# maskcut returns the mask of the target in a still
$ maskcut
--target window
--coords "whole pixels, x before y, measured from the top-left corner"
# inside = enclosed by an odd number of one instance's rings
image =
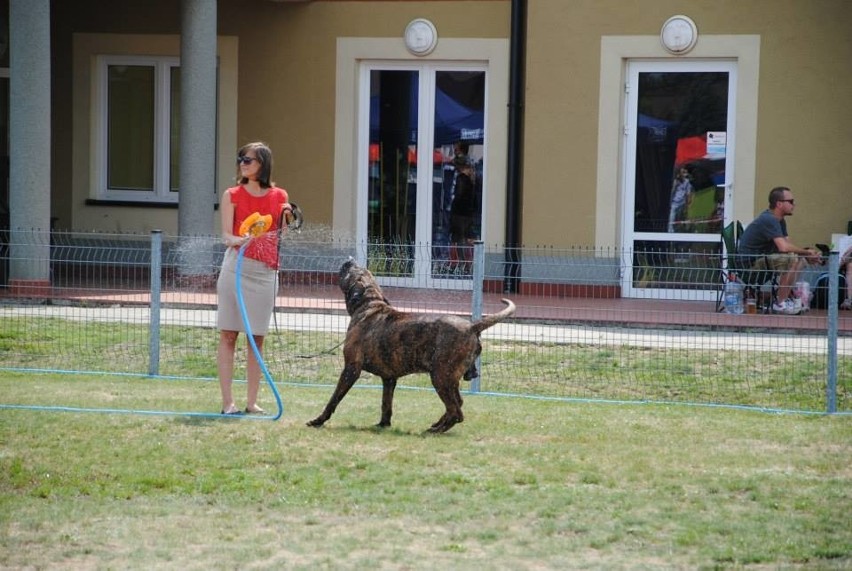
[[[97,184],[97,196],[98,200],[178,203],[179,163],[180,91],[181,87],[179,60],[173,57],[121,56],[99,56],[96,70],[99,96],[96,119],[99,123],[96,135],[100,141],[96,146]]]

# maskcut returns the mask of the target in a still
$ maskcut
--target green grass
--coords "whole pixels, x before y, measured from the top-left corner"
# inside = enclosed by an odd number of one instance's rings
[[[564,398],[721,404],[769,409],[820,412],[826,411],[827,356],[817,352],[775,352],[739,347],[722,350],[700,349],[653,349],[645,347],[511,341],[485,340],[482,347],[482,391]],[[99,323],[51,318],[9,318],[0,320],[0,362],[4,367],[147,374],[149,341],[146,326],[121,323]],[[265,351],[266,364],[275,379],[306,383],[334,383],[342,366],[342,333],[276,331],[267,336]],[[161,335],[159,369],[160,375],[215,378],[217,332],[209,328],[182,326],[163,326]],[[852,357],[841,355],[838,359],[837,411],[852,411]],[[428,378],[407,377],[400,380],[401,384],[428,388]],[[243,374],[245,352],[238,352],[237,375]]]
[[[852,567],[852,529],[848,524],[852,493],[852,417],[799,415],[685,406],[597,404],[465,395],[466,421],[442,436],[423,433],[443,410],[432,390],[397,390],[393,428],[376,430],[381,393],[374,388],[353,389],[326,426],[318,430],[304,425],[324,407],[330,387],[282,386],[286,412],[280,421],[213,419],[175,415],[103,414],[0,408],[0,568],[75,569],[227,569],[653,569],[778,568],[845,569]],[[0,402],[173,411],[212,411],[218,407],[218,388],[215,382],[162,380],[111,376],[23,374],[0,372]],[[266,386],[260,401],[269,409],[274,404]]]

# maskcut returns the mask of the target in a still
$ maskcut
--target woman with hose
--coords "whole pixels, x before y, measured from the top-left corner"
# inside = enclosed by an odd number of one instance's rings
[[[221,224],[223,241],[227,247],[217,283],[218,307],[217,323],[220,333],[217,355],[217,364],[222,400],[222,414],[241,414],[234,401],[232,390],[236,344],[240,332],[246,333],[240,306],[240,293],[256,347],[260,353],[268,329],[277,290],[278,240],[283,217],[288,222],[293,215],[286,190],[277,187],[271,180],[272,166],[272,152],[264,143],[256,142],[243,146],[238,152],[238,185],[226,190],[220,203]],[[261,367],[247,339],[247,361],[246,370],[247,388],[246,413],[264,413],[257,403],[261,372]],[[237,292],[236,281],[237,262],[241,248],[245,243],[240,279],[241,292]]]

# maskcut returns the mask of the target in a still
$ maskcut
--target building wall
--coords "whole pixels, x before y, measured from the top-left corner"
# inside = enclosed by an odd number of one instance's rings
[[[240,143],[257,139],[270,143],[275,154],[276,176],[311,220],[331,225],[334,213],[336,75],[338,38],[397,38],[401,48],[404,28],[415,17],[429,18],[438,29],[439,38],[507,38],[509,31],[509,1],[428,2],[315,2],[290,4],[234,1],[220,3],[220,33],[240,36],[240,91],[238,139]],[[268,24],[270,34],[260,34],[255,32],[258,20]],[[252,7],[253,19],[243,17],[247,5]]]
[[[237,131],[233,149],[218,152],[231,157],[241,144],[259,139],[269,144],[275,155],[274,179],[290,192],[312,221],[332,224],[334,180],[336,51],[338,37],[400,38],[407,23],[415,17],[430,18],[444,37],[507,38],[509,19],[509,1],[423,2],[274,2],[267,0],[219,0],[218,5],[218,37],[237,38],[238,50],[236,111]],[[55,155],[53,207],[60,217],[59,226],[112,231],[145,231],[154,226],[174,233],[177,228],[177,214],[175,210],[147,208],[141,217],[138,207],[87,206],[84,199],[91,194],[91,180],[80,159],[73,163],[74,149],[89,139],[84,135],[87,111],[74,110],[72,101],[81,81],[72,63],[74,35],[109,32],[128,35],[157,34],[166,37],[167,44],[157,49],[157,53],[179,52],[180,15],[179,2],[172,0],[113,2],[106,0],[90,0],[53,5],[52,19],[56,22],[55,36],[62,47],[55,66],[54,106],[56,113]],[[219,169],[227,173],[232,166],[230,160]],[[84,90],[77,98],[89,96]]]
[[[651,0],[629,5],[619,0],[538,0],[529,2],[527,58],[526,130],[524,163],[524,242],[530,244],[589,244],[597,234],[599,242],[609,242],[614,232],[599,233],[596,226],[602,223],[596,211],[598,194],[606,190],[598,187],[598,169],[621,169],[618,159],[599,165],[600,145],[606,150],[621,143],[618,132],[599,133],[601,37],[646,37],[656,42],[662,23],[677,12],[693,18],[700,32],[696,53],[702,46],[701,36],[759,35],[760,47],[755,148],[740,159],[754,162],[754,187],[736,189],[753,197],[747,204],[736,204],[735,217],[747,222],[766,207],[766,194],[775,185],[789,185],[797,197],[797,214],[788,222],[792,238],[800,244],[828,241],[832,232],[845,232],[847,221],[852,219],[852,193],[847,189],[846,174],[838,167],[852,151],[852,115],[847,109],[852,77],[847,71],[852,60],[852,3],[842,0],[821,0],[680,2]],[[617,218],[619,210],[608,200],[603,203]],[[659,49],[659,58],[674,57]]]
[[[614,0],[528,0],[523,199],[523,243],[562,246],[617,242],[619,211],[599,179],[601,169],[619,169],[617,132],[600,133],[602,107],[601,80],[602,38],[642,38],[656,43],[661,25],[671,15],[681,12],[696,21],[700,35],[695,54],[701,54],[701,37],[747,36],[760,38],[754,147],[738,159],[752,164],[753,188],[736,190],[750,199],[736,204],[735,217],[747,222],[764,207],[767,191],[777,184],[791,185],[798,199],[797,215],[789,222],[796,243],[826,242],[830,233],[845,231],[852,209],[843,166],[852,148],[852,115],[847,108],[852,85],[852,3],[845,0],[728,0],[702,1],[644,0],[639,4]],[[237,37],[238,49],[235,147],[253,139],[268,141],[276,155],[275,176],[314,221],[331,223],[334,216],[336,53],[337,38],[400,38],[405,25],[416,16],[433,20],[441,37],[509,39],[511,1],[351,1],[273,2],[266,0],[222,0],[218,2],[219,37]],[[170,210],[104,217],[104,209],[76,219],[80,198],[87,190],[73,159],[78,118],[73,112],[72,33],[180,34],[179,2],[172,0],[130,1],[80,0],[52,3],[55,45],[53,102],[54,110],[53,210],[63,226],[80,228],[82,222],[101,230],[131,229],[146,217],[155,217],[165,230],[176,229],[177,212]],[[613,228],[601,233],[602,219]]]
[[[75,33],[72,42],[74,78],[72,84],[71,110],[73,138],[70,154],[71,184],[62,186],[60,196],[69,203],[67,211],[74,229],[132,232],[149,232],[157,228],[172,234],[177,232],[177,206],[144,207],[139,205],[94,204],[87,201],[98,198],[95,193],[98,177],[96,162],[97,148],[104,145],[104,141],[96,133],[95,110],[98,106],[96,89],[92,82],[98,54],[105,54],[174,56],[180,52],[180,36],[175,34],[99,34]],[[237,81],[237,38],[220,35],[218,39],[219,83],[217,97],[217,186],[225,189],[232,184],[236,168],[233,161],[236,138]],[[214,217],[213,203],[215,189],[211,189],[211,203],[210,216]]]
[[[73,212],[79,212],[89,192],[88,186],[82,186],[81,177],[88,179],[88,171],[82,172],[74,166],[74,152],[83,136],[88,145],[87,116],[74,116],[74,87],[75,73],[82,73],[73,66],[74,33],[155,34],[180,34],[180,3],[164,0],[117,2],[95,1],[51,2],[52,40],[52,141],[52,216],[57,217],[57,229],[146,231],[146,224],[168,231],[177,231],[177,211],[145,209],[142,215],[138,210],[127,208],[113,210],[107,207],[92,207],[87,213],[91,219],[74,219]],[[82,135],[80,121],[84,122]]]

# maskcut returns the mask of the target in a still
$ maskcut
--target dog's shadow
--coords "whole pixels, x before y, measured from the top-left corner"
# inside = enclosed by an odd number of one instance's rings
[[[318,429],[314,427],[314,430],[331,431],[341,433],[355,433],[370,434],[386,436],[397,438],[408,437],[452,437],[455,433],[438,433],[427,431],[405,430],[396,426],[388,427],[381,427],[377,425],[363,426],[354,425],[350,424],[345,426],[324,426]]]

